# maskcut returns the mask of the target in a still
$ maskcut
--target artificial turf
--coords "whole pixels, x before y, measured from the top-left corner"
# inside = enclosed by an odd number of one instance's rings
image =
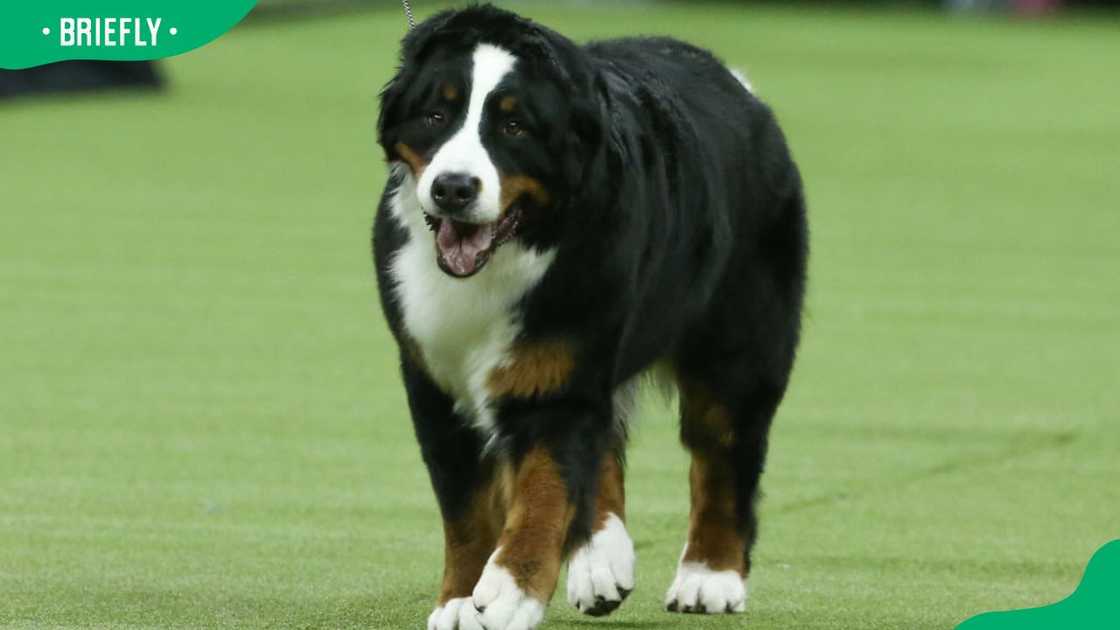
[[[385,171],[373,140],[377,91],[391,73],[403,17],[388,9],[309,21],[257,23],[167,64],[173,86],[167,93],[21,101],[0,108],[0,625],[15,627],[422,627],[437,587],[442,553],[439,518],[413,439],[395,366],[395,352],[376,304],[367,236]],[[1120,260],[1117,173],[1120,138],[1117,25],[1081,19],[1041,23],[957,20],[926,14],[632,5],[571,9],[533,3],[523,11],[577,38],[663,32],[706,45],[748,73],[783,121],[807,182],[813,227],[811,286],[801,360],[773,433],[749,614],[742,618],[677,617],[660,611],[687,524],[686,455],[678,448],[672,406],[646,401],[631,451],[628,512],[639,555],[638,589],[614,618],[583,620],[558,595],[549,614],[549,628],[948,628],[979,611],[1043,604],[1070,593],[1094,549],[1120,534]]]

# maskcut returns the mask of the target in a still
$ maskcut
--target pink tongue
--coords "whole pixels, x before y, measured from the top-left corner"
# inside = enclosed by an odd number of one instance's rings
[[[478,256],[489,249],[493,241],[493,225],[484,225],[458,224],[449,220],[442,220],[436,238],[437,247],[443,261],[449,269],[457,275],[466,276],[475,272],[479,263]]]

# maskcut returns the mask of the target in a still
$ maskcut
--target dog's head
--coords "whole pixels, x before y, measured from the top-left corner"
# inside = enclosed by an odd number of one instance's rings
[[[435,235],[437,265],[451,276],[466,278],[481,271],[501,246],[515,240],[525,247],[544,249],[552,246],[571,217],[565,216],[587,181],[601,148],[604,111],[593,77],[574,44],[559,35],[511,13],[487,6],[442,13],[420,24],[404,41],[399,71],[382,92],[379,139],[389,161],[400,168],[399,187],[415,187],[416,207],[404,211],[420,213]],[[412,224],[424,224],[412,216]]]

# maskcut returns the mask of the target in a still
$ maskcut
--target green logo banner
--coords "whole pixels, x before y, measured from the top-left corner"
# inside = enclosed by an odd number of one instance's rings
[[[253,0],[0,0],[0,69],[21,69],[58,61],[79,59],[131,61],[159,59],[187,52],[213,41],[239,23],[257,3]]]
[[[1120,627],[1120,539],[1106,545],[1095,554],[1088,565],[1081,584],[1071,596],[1061,602],[1045,607],[1016,611],[989,613],[975,617],[958,626],[957,630],[1114,630]]]

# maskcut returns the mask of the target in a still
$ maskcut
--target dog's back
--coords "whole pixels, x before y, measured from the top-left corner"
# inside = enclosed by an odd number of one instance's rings
[[[679,346],[687,350],[691,331],[711,327],[712,309],[731,304],[744,311],[743,327],[751,328],[751,303],[739,304],[736,295],[752,295],[750,302],[776,291],[763,302],[782,302],[783,311],[768,329],[786,340],[785,345],[796,345],[798,318],[789,315],[800,312],[808,238],[800,175],[787,148],[785,138],[769,107],[752,93],[747,83],[710,52],[672,38],[619,38],[590,44],[585,48],[601,71],[617,127],[615,141],[629,161],[627,168],[641,189],[621,194],[633,231],[646,233],[643,277],[651,281],[643,286],[641,321],[630,328],[634,349],[620,368],[620,381]]]

